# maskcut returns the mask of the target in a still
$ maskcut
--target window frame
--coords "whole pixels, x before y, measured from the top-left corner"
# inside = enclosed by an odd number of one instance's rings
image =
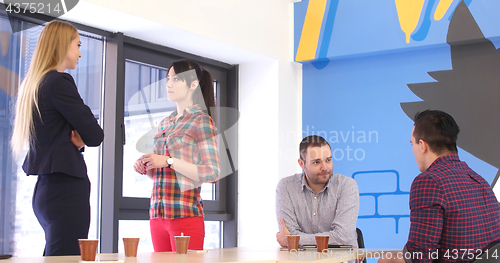
[[[103,153],[103,156],[123,156],[123,145],[125,136],[124,115],[125,77],[125,64],[127,60],[134,61],[164,68],[168,68],[172,61],[183,58],[188,58],[196,61],[215,75],[217,70],[226,72],[226,84],[219,86],[218,106],[234,108],[237,112],[238,97],[237,84],[238,65],[231,65],[137,39],[125,36],[121,33],[116,33],[113,39],[109,39],[107,47],[111,61],[117,61],[116,65],[112,63],[106,65],[106,72],[116,72],[116,79],[107,80],[106,87],[113,85],[113,90],[106,89],[107,93],[112,93],[116,94],[115,98],[110,98],[105,102],[106,106],[114,108],[115,123],[108,123],[105,116],[104,123],[115,128],[113,133],[109,135],[115,139],[116,145],[103,150],[114,154]],[[103,218],[101,227],[108,230],[102,232],[104,241],[101,247],[101,252],[118,252],[118,220],[149,220],[149,198],[122,197],[123,173],[123,160],[115,158],[108,162],[114,162],[113,167],[107,167],[109,171],[114,170],[114,181],[103,179],[103,190],[107,192],[114,191],[114,197],[103,196]],[[223,247],[237,247],[237,241],[237,170],[221,180],[216,184],[216,200],[204,200],[205,221],[224,221],[222,232]],[[224,137],[224,144],[220,141],[221,145],[231,145],[233,149],[237,149],[237,129],[230,135],[231,141]],[[222,130],[229,125],[225,123],[236,123],[238,115],[220,117],[226,121],[218,124]],[[231,152],[231,167],[233,172],[237,159],[237,152]],[[105,237],[113,236],[112,240],[105,240]],[[229,149],[225,148],[227,154]],[[103,172],[104,176],[108,172]]]

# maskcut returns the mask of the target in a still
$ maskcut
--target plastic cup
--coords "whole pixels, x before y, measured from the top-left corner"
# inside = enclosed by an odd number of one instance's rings
[[[177,254],[187,254],[188,247],[189,243],[190,236],[174,236],[176,249]]]
[[[99,242],[98,240],[84,239],[78,239],[80,248],[80,252],[82,261],[95,261],[97,248]]]
[[[126,257],[135,257],[137,256],[137,252],[139,240],[139,238],[123,238],[123,239],[125,254]]]
[[[329,237],[328,235],[319,235],[315,236],[317,248],[317,252],[322,252],[323,250],[328,249],[328,245]]]
[[[289,252],[293,250],[297,251],[298,249],[299,242],[300,236],[296,235],[287,235],[286,238],[288,250]]]

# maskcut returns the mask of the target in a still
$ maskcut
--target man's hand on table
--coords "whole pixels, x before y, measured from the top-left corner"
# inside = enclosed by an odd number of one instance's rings
[[[281,230],[283,231],[277,233],[276,235],[277,241],[282,247],[287,247],[286,236],[289,235],[290,235],[290,233],[287,228],[283,219],[280,219]]]
[[[287,247],[286,236],[289,235],[290,235],[290,233],[287,228],[283,219],[280,219],[280,223],[282,231],[277,233],[276,235],[277,241],[282,247]],[[356,259],[356,263],[360,263],[365,259],[363,258],[358,258],[360,259]],[[392,263],[392,260],[391,262],[387,261],[388,262],[381,262],[379,259],[379,263]],[[393,262],[397,262],[399,261],[395,261]],[[404,263],[404,261],[402,262]]]

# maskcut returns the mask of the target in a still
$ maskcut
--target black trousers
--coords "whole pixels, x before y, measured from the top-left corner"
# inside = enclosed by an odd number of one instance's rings
[[[55,173],[47,175],[39,175],[35,188],[33,198],[33,209],[35,214],[45,233],[46,244],[43,256],[80,255],[78,239],[84,239],[88,238],[88,232],[90,224],[90,181],[86,178],[79,178],[60,173]]]

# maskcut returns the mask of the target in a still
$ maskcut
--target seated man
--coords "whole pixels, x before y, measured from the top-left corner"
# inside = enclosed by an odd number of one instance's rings
[[[456,142],[459,128],[453,118],[445,112],[427,110],[415,115],[415,122],[410,141],[416,161],[421,172],[413,181],[410,192],[410,233],[402,255],[389,255],[379,260],[380,262],[470,262],[490,244],[500,239],[500,226],[499,205],[490,185],[464,162],[460,162],[457,152]]]
[[[277,186],[276,210],[280,228],[276,236],[278,242],[281,246],[286,247],[286,235],[300,235],[299,244],[316,244],[315,235],[329,235],[329,244],[350,245],[357,247],[356,223],[359,209],[359,194],[357,184],[352,178],[339,174],[333,174],[333,168],[331,148],[327,141],[322,137],[313,135],[305,138],[301,141],[299,148],[300,157],[297,161],[304,172],[293,175],[282,179]]]

